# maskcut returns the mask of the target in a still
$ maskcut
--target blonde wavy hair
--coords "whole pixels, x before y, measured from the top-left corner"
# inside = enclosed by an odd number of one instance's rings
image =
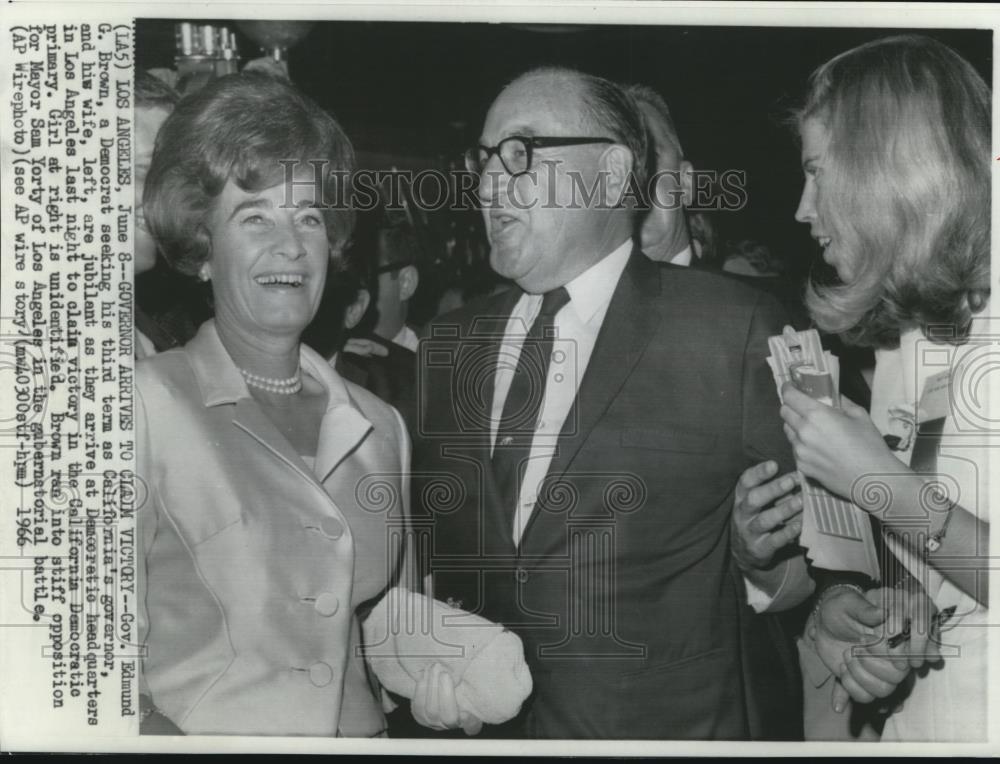
[[[909,35],[881,39],[856,47],[826,62],[811,75],[805,106],[795,115],[800,131],[804,120],[817,119],[829,132],[818,213],[851,268],[850,283],[807,285],[806,304],[817,325],[853,344],[883,347],[897,346],[901,327],[919,325],[926,335],[930,326],[944,325],[952,329],[939,335],[964,339],[973,315],[984,307],[989,296],[990,230],[991,92],[970,64],[944,44],[926,37]]]

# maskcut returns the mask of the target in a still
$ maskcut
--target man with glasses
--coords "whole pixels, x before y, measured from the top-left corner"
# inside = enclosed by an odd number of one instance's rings
[[[401,225],[382,228],[378,231],[376,246],[377,264],[375,271],[376,307],[377,317],[373,331],[379,337],[410,352],[411,356],[417,350],[418,339],[416,333],[407,324],[409,300],[414,296],[419,284],[419,273],[417,265],[419,245],[413,232]]]
[[[636,104],[610,81],[571,70],[547,68],[526,73],[504,88],[489,110],[479,143],[466,158],[477,174],[493,269],[519,287],[464,307],[433,322],[418,352],[418,422],[414,482],[422,507],[413,524],[424,539],[429,586],[435,597],[504,624],[522,638],[535,692],[510,726],[486,728],[485,734],[553,738],[747,738],[759,725],[744,696],[739,614],[746,594],[729,545],[734,486],[744,469],[770,456],[788,467],[793,463],[781,427],[774,385],[766,365],[767,337],[782,328],[782,311],[768,296],[714,274],[652,262],[631,244],[638,198],[651,172],[647,138]],[[755,583],[788,604],[789,582],[802,583],[801,559],[753,572]],[[740,503],[766,504],[760,490],[749,500],[740,488]]]

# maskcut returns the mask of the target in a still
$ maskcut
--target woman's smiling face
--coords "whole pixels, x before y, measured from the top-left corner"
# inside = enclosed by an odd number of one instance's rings
[[[813,117],[808,117],[802,122],[801,131],[802,151],[801,158],[805,181],[799,205],[795,214],[795,219],[800,222],[809,224],[811,236],[822,246],[824,260],[836,270],[842,282],[848,283],[851,269],[839,248],[833,229],[831,221],[824,219],[821,210],[832,201],[823,197],[823,174],[828,165],[828,149],[830,138],[829,130],[821,121]]]
[[[315,316],[322,295],[330,254],[326,227],[322,212],[317,206],[321,199],[318,189],[307,183],[279,184],[260,191],[244,191],[229,179],[207,219],[213,250],[206,270],[212,280],[217,320],[243,333],[283,335],[299,335]]]

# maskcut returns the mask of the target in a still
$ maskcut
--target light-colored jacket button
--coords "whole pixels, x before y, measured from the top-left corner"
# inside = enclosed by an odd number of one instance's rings
[[[339,609],[339,598],[334,594],[330,592],[324,592],[316,597],[314,605],[315,610],[322,616],[327,617],[333,616]]]
[[[334,673],[332,668],[326,662],[318,662],[311,665],[309,669],[309,678],[313,685],[317,687],[323,687],[328,685],[333,681]]]
[[[344,524],[336,518],[329,517],[322,519],[320,526],[321,533],[329,539],[338,539],[342,537],[344,533]]]

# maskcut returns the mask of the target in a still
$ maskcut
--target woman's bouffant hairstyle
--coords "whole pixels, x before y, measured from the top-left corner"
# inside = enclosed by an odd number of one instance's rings
[[[805,106],[795,116],[800,129],[805,119],[817,119],[828,131],[829,141],[823,163],[818,208],[825,232],[849,265],[851,283],[807,286],[806,304],[818,326],[856,345],[896,347],[902,326],[919,325],[926,335],[930,325],[948,325],[959,342],[967,333],[973,314],[983,308],[989,295],[991,91],[970,64],[945,45],[923,36],[897,36],[864,44],[829,60],[812,74]]]
[[[146,70],[136,68],[134,76],[135,108],[162,108],[168,111],[172,110],[180,100],[180,94],[171,86]]]
[[[350,205],[348,177],[355,167],[352,144],[334,119],[285,81],[263,74],[246,72],[215,79],[181,101],[160,129],[143,196],[145,218],[167,261],[180,272],[195,275],[213,252],[207,219],[228,179],[245,191],[259,191],[283,182],[289,160],[300,163],[311,179],[315,167],[322,167],[322,212],[331,249],[339,252],[350,238],[355,217]]]

